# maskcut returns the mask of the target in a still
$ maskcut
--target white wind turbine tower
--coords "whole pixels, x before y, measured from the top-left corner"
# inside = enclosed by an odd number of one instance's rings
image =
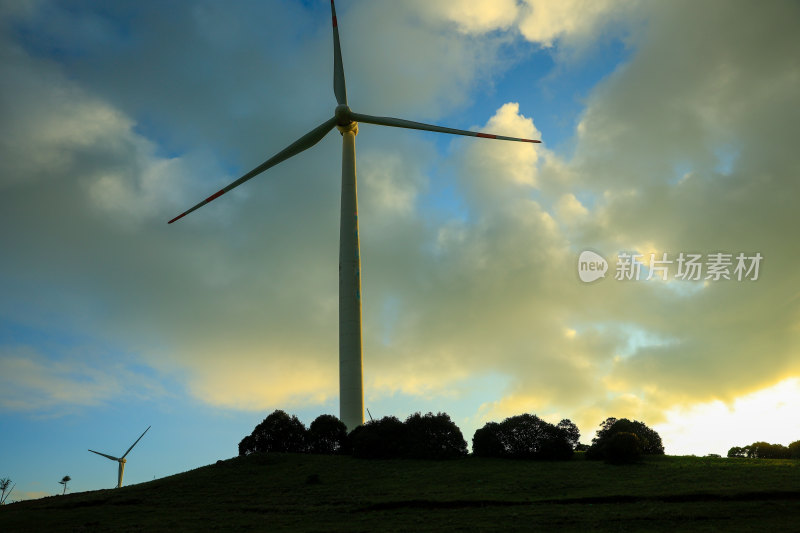
[[[152,426],[148,426],[148,427],[142,434],[130,447],[122,456],[118,458],[89,449],[89,451],[107,458],[111,460],[118,461],[119,465],[118,470],[118,483],[117,488],[120,488],[122,485],[124,470],[126,462],[125,458],[128,454],[150,428]]]
[[[425,124],[396,118],[373,116],[353,112],[348,105],[344,73],[334,1],[331,0],[334,56],[334,73],[333,86],[337,104],[333,117],[324,122],[243,176],[168,222],[172,223],[270,168],[316,144],[336,126],[343,138],[339,268],[339,361],[340,383],[340,418],[350,431],[363,423],[362,332],[361,321],[361,288],[356,176],[355,139],[358,132],[358,123],[363,123],[510,141],[537,143],[542,141],[496,135]]]

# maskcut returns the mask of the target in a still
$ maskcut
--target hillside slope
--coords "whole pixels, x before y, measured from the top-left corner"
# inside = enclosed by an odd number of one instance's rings
[[[651,457],[639,465],[614,466],[577,459],[565,462],[542,462],[471,458],[439,462],[400,460],[373,461],[331,456],[272,454],[236,458],[150,482],[127,487],[56,496],[0,507],[0,530],[5,532],[72,531],[450,531],[462,530],[623,531],[791,531],[800,524],[800,461],[711,459],[687,457]]]

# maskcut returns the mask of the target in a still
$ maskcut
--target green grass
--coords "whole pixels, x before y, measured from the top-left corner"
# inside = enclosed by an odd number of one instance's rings
[[[236,458],[173,476],[128,487],[57,496],[0,507],[0,532],[50,531],[394,531],[711,531],[797,531],[800,526],[800,461],[678,457],[650,457],[637,465],[617,466],[579,459],[565,462],[543,462],[472,458],[438,462],[403,460],[359,460],[350,457],[274,454]]]

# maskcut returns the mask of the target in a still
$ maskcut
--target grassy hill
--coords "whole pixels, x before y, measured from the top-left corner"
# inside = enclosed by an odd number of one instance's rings
[[[421,531],[699,531],[800,531],[800,461],[678,457],[648,457],[641,465],[617,466],[578,459],[565,462],[543,462],[472,458],[439,462],[404,460],[360,460],[349,457],[279,454],[235,458],[166,478],[127,487],[49,497],[0,507],[0,532],[75,531]]]

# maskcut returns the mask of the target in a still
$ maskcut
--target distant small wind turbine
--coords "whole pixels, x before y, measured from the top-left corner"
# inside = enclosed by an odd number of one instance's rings
[[[169,225],[272,167],[312,147],[336,127],[343,137],[339,267],[339,366],[340,388],[340,418],[349,431],[364,423],[363,390],[363,377],[360,255],[356,179],[355,138],[359,130],[358,123],[421,130],[500,140],[536,143],[540,141],[437,126],[402,119],[367,115],[353,112],[347,102],[345,79],[335,7],[331,0],[334,62],[333,75],[333,87],[337,105],[333,116],[243,176],[171,220]]]
[[[102,453],[89,449],[89,451],[107,458],[113,460],[118,461],[119,465],[118,472],[118,483],[117,488],[120,488],[122,485],[124,470],[126,462],[125,458],[128,454],[150,428],[152,426],[148,426],[148,427],[142,434],[130,447],[122,456],[118,458]]]

